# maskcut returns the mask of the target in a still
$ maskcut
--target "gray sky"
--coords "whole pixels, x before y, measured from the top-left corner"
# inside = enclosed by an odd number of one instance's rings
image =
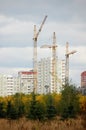
[[[86,57],[85,59],[86,51],[86,0],[0,0],[0,73],[14,73],[23,68],[28,68],[32,67],[33,49],[33,28],[35,23],[36,25],[38,30],[45,15],[49,15],[43,27],[42,31],[39,35],[38,40],[38,59],[45,57],[50,56],[50,50],[41,50],[40,47],[41,45],[46,44],[44,43],[51,44],[52,42],[52,38],[53,32],[57,32],[56,33],[58,48],[58,55],[59,59],[64,59],[65,57],[65,43],[68,41],[70,44],[70,50],[77,50],[77,53],[71,56],[70,57],[70,79],[72,79],[73,83],[77,84],[78,86],[80,83],[80,75],[82,71],[86,70]]]

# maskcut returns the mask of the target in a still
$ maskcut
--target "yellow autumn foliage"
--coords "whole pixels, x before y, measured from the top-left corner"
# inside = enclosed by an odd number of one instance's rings
[[[79,97],[80,104],[80,108],[82,112],[86,112],[86,96],[81,95],[79,96],[80,98]]]

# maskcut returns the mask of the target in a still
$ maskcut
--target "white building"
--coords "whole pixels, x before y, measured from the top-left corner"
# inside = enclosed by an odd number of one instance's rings
[[[14,77],[11,75],[4,75],[0,74],[0,96],[3,96],[12,95],[20,91],[18,90],[20,89],[19,86],[20,83],[18,77]]]
[[[41,59],[38,63],[38,83],[37,92],[41,94],[45,93],[47,92],[45,91],[50,91],[51,81],[51,77],[50,73],[51,67],[51,59],[49,58],[45,58]],[[47,89],[48,90],[46,90],[46,89]]]
[[[51,58],[45,58],[41,59],[38,63],[38,87],[37,92],[42,94],[43,93],[52,92],[50,93],[54,92],[54,82],[53,78],[54,80],[52,73],[52,62]],[[57,75],[54,76],[56,76],[55,80],[56,78],[56,85],[57,83],[56,87],[56,91],[55,92],[59,93],[62,87],[62,84],[65,84],[65,60],[58,60],[57,58],[56,63],[57,64],[56,67],[57,68],[56,71]]]
[[[37,79],[38,83],[37,81],[37,93],[41,94],[45,94],[49,92],[51,92],[49,93],[55,92],[59,93],[62,87],[62,84],[65,84],[65,61],[63,60],[58,60],[57,58],[56,62],[57,60],[56,64],[57,63],[56,67],[57,69],[56,68],[57,73],[56,78],[52,78],[54,77],[52,74],[52,62],[51,58],[45,58],[41,59],[38,63],[37,77],[38,75]],[[29,93],[33,92],[33,76],[34,72],[31,70],[29,71],[22,71],[18,72],[18,76],[16,77],[15,77],[11,75],[4,75],[0,74],[0,96],[5,96],[12,95],[18,93],[31,94]],[[54,83],[54,79],[56,79],[56,90],[54,91],[55,84]]]
[[[33,71],[20,71],[19,73],[18,71],[18,75],[19,76],[15,77],[11,75],[6,75],[0,74],[0,96],[4,96],[13,95],[17,93],[31,94],[29,93],[33,92]]]
[[[20,92],[26,94],[31,94],[29,93],[33,92],[33,71],[20,71],[19,73],[18,71],[18,76],[20,80]]]
[[[57,63],[57,67],[58,81],[58,87],[57,90],[58,88],[57,92],[58,92],[62,89],[62,85],[65,85],[65,60],[58,60]]]
[[[0,74],[0,96],[4,96],[7,95],[7,85],[6,87],[7,77],[4,75]]]

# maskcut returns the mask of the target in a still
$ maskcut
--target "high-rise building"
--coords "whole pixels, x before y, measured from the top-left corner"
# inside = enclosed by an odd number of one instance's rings
[[[0,96],[4,96],[13,95],[17,93],[31,94],[29,93],[33,92],[33,71],[20,71],[19,73],[18,71],[18,76],[15,77],[11,75],[6,75],[0,74]]]
[[[85,71],[81,73],[81,87],[86,87],[86,71]]]
[[[14,77],[11,75],[4,75],[0,74],[0,96],[5,96],[12,95],[16,93],[18,93],[20,88],[19,87],[19,83],[20,85],[18,77]]]
[[[4,75],[0,74],[0,96],[4,96],[7,95],[7,88],[6,83],[7,79],[6,75]]]
[[[57,87],[57,92],[61,92],[60,91],[62,88],[64,84],[65,86],[65,60],[57,60],[57,73],[58,77],[56,78],[58,78],[57,83],[58,89]]]
[[[86,95],[86,71],[85,71],[81,73],[81,85],[78,89],[78,91],[84,95]]]
[[[56,75],[53,75],[52,72],[52,59],[50,58],[45,58],[41,59],[38,63],[38,87],[37,92],[42,94],[43,93],[52,92],[50,93],[54,92],[54,85],[53,76],[56,76],[56,85],[57,83],[56,87],[56,91],[55,92],[59,93],[62,87],[62,84],[65,84],[65,60],[58,60],[57,58],[56,63],[56,72],[57,70]]]
[[[62,87],[62,84],[65,84],[65,61],[63,60],[58,60],[57,58],[56,63],[56,75],[54,75],[52,74],[53,70],[51,69],[53,69],[52,64],[52,59],[50,58],[45,58],[41,59],[38,63],[37,72],[38,77],[37,78],[37,93],[41,94],[45,94],[49,92],[51,92],[49,93],[55,92],[59,93]],[[33,77],[34,73],[33,70],[28,70],[30,71],[22,71],[18,72],[18,76],[15,77],[11,75],[4,75],[0,74],[0,96],[4,96],[13,95],[17,93],[31,94],[29,93],[33,92],[34,86],[33,84],[34,76]],[[54,79],[55,79],[55,83],[54,84]],[[52,78],[55,76],[56,78]],[[55,90],[54,92],[54,88],[56,88]],[[55,85],[56,83],[56,87]]]
[[[18,76],[20,80],[20,92],[26,94],[31,94],[29,93],[33,92],[33,76],[34,72],[32,71],[20,71],[19,73],[18,71]]]
[[[51,59],[49,58],[45,58],[41,59],[38,63],[38,71],[37,69],[38,75],[38,83],[37,92],[41,94],[45,93],[47,92],[45,91],[50,91],[51,81],[50,83],[51,79],[51,73],[50,75],[51,66]],[[48,90],[46,90],[46,89],[47,89]]]

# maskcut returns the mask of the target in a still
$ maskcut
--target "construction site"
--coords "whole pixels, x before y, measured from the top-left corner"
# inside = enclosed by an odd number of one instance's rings
[[[3,96],[14,95],[12,94],[20,93],[20,92],[25,94],[29,94],[33,92],[36,94],[40,94],[55,93],[61,93],[59,92],[63,89],[64,85],[69,84],[70,80],[69,75],[69,61],[70,55],[75,54],[76,52],[76,50],[69,51],[69,44],[70,43],[66,42],[65,49],[65,55],[64,53],[65,58],[63,59],[59,59],[58,50],[59,46],[57,43],[56,36],[56,32],[51,32],[52,36],[51,42],[47,44],[44,44],[40,46],[40,49],[46,51],[44,50],[49,49],[50,53],[50,55],[43,58],[40,58],[38,61],[38,56],[39,58],[37,47],[38,49],[38,42],[40,34],[41,32],[42,34],[42,29],[46,21],[48,16],[45,16],[39,28],[40,29],[36,29],[36,25],[34,25],[33,34],[34,34],[32,40],[33,38],[33,55],[32,60],[33,68],[28,71],[20,71],[18,72],[18,76],[16,77],[11,76],[7,75],[0,75],[0,89],[1,87],[0,95]],[[5,85],[4,83],[5,81]]]
[[[34,93],[46,93],[50,92],[50,93],[54,92],[59,93],[61,89],[62,89],[64,85],[69,84],[69,59],[70,55],[76,53],[76,50],[69,51],[69,44],[70,43],[66,42],[66,46],[65,59],[61,60],[58,59],[57,50],[58,47],[56,39],[56,34],[57,33],[53,32],[53,39],[51,45],[46,44],[41,46],[41,48],[45,49],[47,48],[51,49],[51,57],[49,58],[45,58],[40,60],[42,61],[38,62],[37,59],[37,43],[39,35],[41,32],[46,20],[48,16],[45,16],[41,24],[39,29],[38,30],[37,32],[36,25],[34,25],[34,32],[33,43],[34,41],[33,46],[33,73],[34,71],[33,76],[33,87],[34,85],[33,89]],[[46,72],[45,69],[46,71],[46,66],[49,67]],[[43,80],[42,78],[43,75]],[[50,83],[49,81],[50,79]]]

